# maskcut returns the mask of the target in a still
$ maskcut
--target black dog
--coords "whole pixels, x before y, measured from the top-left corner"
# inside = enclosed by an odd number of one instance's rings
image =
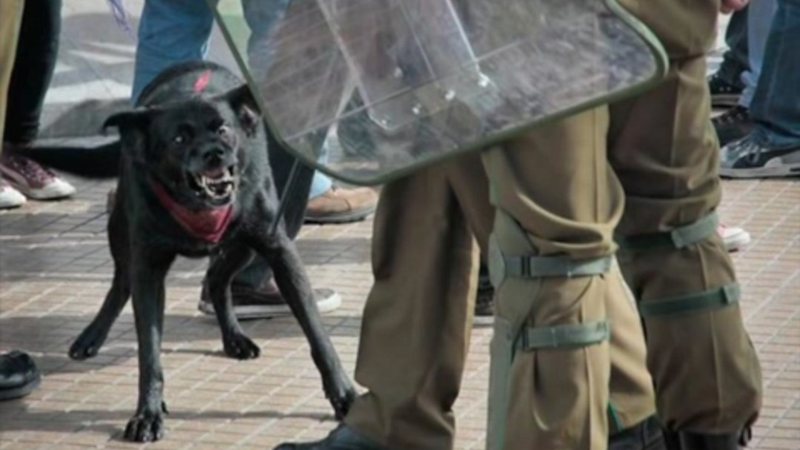
[[[90,164],[80,160],[92,152],[70,151],[33,151],[30,156],[60,169],[88,177],[120,173],[115,203],[108,224],[109,243],[115,264],[113,283],[98,314],[73,344],[69,353],[72,358],[83,359],[96,355],[117,316],[132,294],[137,335],[140,378],[138,408],[125,430],[126,439],[138,441],[157,440],[163,436],[163,378],[160,355],[165,296],[164,280],[177,254],[193,257],[214,255],[207,274],[208,286],[221,330],[225,353],[240,360],[258,357],[259,349],[243,332],[232,310],[230,287],[233,277],[257,252],[269,261],[276,281],[310,343],[312,357],[321,374],[324,390],[338,418],[343,417],[354,397],[354,389],[322,327],[310,283],[294,245],[281,224],[273,235],[268,231],[275,218],[278,202],[267,153],[267,133],[249,88],[224,69],[213,64],[193,62],[173,67],[153,81],[141,96],[140,108],[110,116],[103,126],[119,128],[122,145],[102,150],[103,157]]]

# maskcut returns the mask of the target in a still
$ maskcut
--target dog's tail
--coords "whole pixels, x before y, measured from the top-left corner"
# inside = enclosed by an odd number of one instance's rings
[[[43,139],[35,141],[33,145],[20,150],[19,154],[30,158],[48,167],[63,171],[86,178],[105,179],[118,177],[120,171],[121,149],[119,136],[91,136],[87,137]]]

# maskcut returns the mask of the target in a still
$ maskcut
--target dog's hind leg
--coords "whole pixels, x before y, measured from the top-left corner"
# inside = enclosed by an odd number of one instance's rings
[[[299,323],[309,343],[313,360],[321,375],[326,396],[333,406],[337,419],[343,419],[355,397],[355,388],[343,368],[331,341],[323,327],[310,282],[293,242],[286,235],[281,227],[274,236],[262,238],[257,249],[270,263],[276,281],[281,292]]]
[[[209,291],[221,331],[224,350],[228,356],[238,359],[250,359],[258,357],[260,353],[259,347],[245,335],[233,311],[230,287],[234,276],[252,259],[253,252],[250,248],[236,242],[231,246],[225,248],[212,259],[212,263],[208,270],[206,278],[208,282]]]
[[[103,344],[113,324],[130,297],[130,277],[129,272],[130,250],[126,221],[123,213],[118,207],[111,215],[109,219],[108,232],[111,253],[114,260],[115,268],[112,284],[99,311],[95,317],[74,342],[69,351],[69,355],[72,359],[83,360],[95,356]]]
[[[131,276],[134,314],[138,346],[139,380],[139,398],[136,413],[127,424],[124,435],[126,439],[141,442],[155,441],[160,439],[164,434],[163,418],[166,408],[163,398],[164,379],[160,359],[161,340],[163,328],[165,301],[165,279],[167,272],[175,257],[174,253],[156,251],[146,246],[135,248],[131,264]]]

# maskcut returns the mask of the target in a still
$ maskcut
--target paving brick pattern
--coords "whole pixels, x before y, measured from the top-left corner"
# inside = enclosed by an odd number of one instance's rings
[[[111,262],[105,239],[105,194],[113,183],[73,180],[81,192],[75,199],[63,202],[31,203],[21,209],[0,213],[0,344],[5,349],[22,348],[31,352],[45,373],[43,386],[25,400],[0,403],[0,448],[133,447],[120,440],[122,430],[135,405],[137,376],[135,335],[130,308],[123,312],[99,356],[84,362],[71,361],[65,354],[72,340],[92,318],[110,282]],[[216,323],[198,312],[196,307],[205,260],[178,260],[169,279],[163,357],[166,376],[166,396],[170,409],[167,438],[157,448],[265,448],[287,438],[311,438],[323,435],[333,425],[330,410],[321,393],[318,376],[308,356],[307,344],[292,318],[244,322],[244,329],[263,347],[261,359],[239,362],[223,357]],[[797,449],[800,441],[800,184],[793,180],[772,181],[726,181],[722,216],[727,223],[745,226],[754,236],[753,244],[733,256],[746,294],[743,304],[747,325],[762,360],[766,390],[765,404],[753,447],[759,449]],[[362,303],[370,285],[369,252],[370,222],[350,225],[305,227],[298,244],[316,286],[333,287],[344,296],[343,308],[325,317],[324,323],[348,369],[354,368]],[[458,418],[458,449],[482,448],[490,329],[476,327],[462,394],[455,407]]]
[[[100,356],[78,363],[65,356],[69,345],[95,313],[109,285],[112,267],[105,236],[105,195],[114,183],[71,179],[80,191],[74,199],[61,202],[32,202],[18,210],[0,212],[0,351],[19,347],[32,353],[46,376],[40,389],[24,400],[0,403],[0,449],[134,448],[139,446],[121,440],[122,429],[135,408],[137,387],[136,339],[130,307],[126,308],[112,330]],[[152,448],[265,449],[287,439],[308,439],[322,436],[335,425],[301,331],[291,318],[244,322],[243,328],[263,349],[258,360],[241,362],[224,357],[216,323],[196,310],[205,260],[178,260],[169,277],[163,356],[169,409],[167,438]],[[728,224],[743,226],[754,235],[752,244],[733,256],[744,288],[743,312],[763,365],[766,394],[762,416],[755,431],[754,449],[800,449],[800,184],[795,180],[724,182],[725,199],[720,213]],[[132,53],[130,40],[107,22],[101,2],[77,0],[66,2],[65,44],[54,89],[48,98],[48,112],[52,117],[76,98],[121,95],[128,91]],[[361,311],[371,282],[369,262],[371,222],[355,224],[305,227],[298,244],[315,286],[335,288],[344,297],[343,307],[323,319],[346,368],[352,373],[357,350]],[[457,449],[483,449],[490,328],[475,327],[462,393],[455,407],[458,422]],[[107,28],[102,39],[89,32],[88,25]],[[85,82],[101,75],[100,92]]]

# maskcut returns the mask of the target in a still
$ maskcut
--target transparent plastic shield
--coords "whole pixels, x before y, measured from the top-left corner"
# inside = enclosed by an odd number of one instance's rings
[[[217,9],[219,21],[261,105],[270,126],[301,159],[335,177],[358,184],[381,183],[438,160],[498,142],[524,129],[640,90],[657,80],[667,65],[660,46],[643,27],[612,1],[578,0],[263,0],[241,9],[239,0],[220,0]]]

